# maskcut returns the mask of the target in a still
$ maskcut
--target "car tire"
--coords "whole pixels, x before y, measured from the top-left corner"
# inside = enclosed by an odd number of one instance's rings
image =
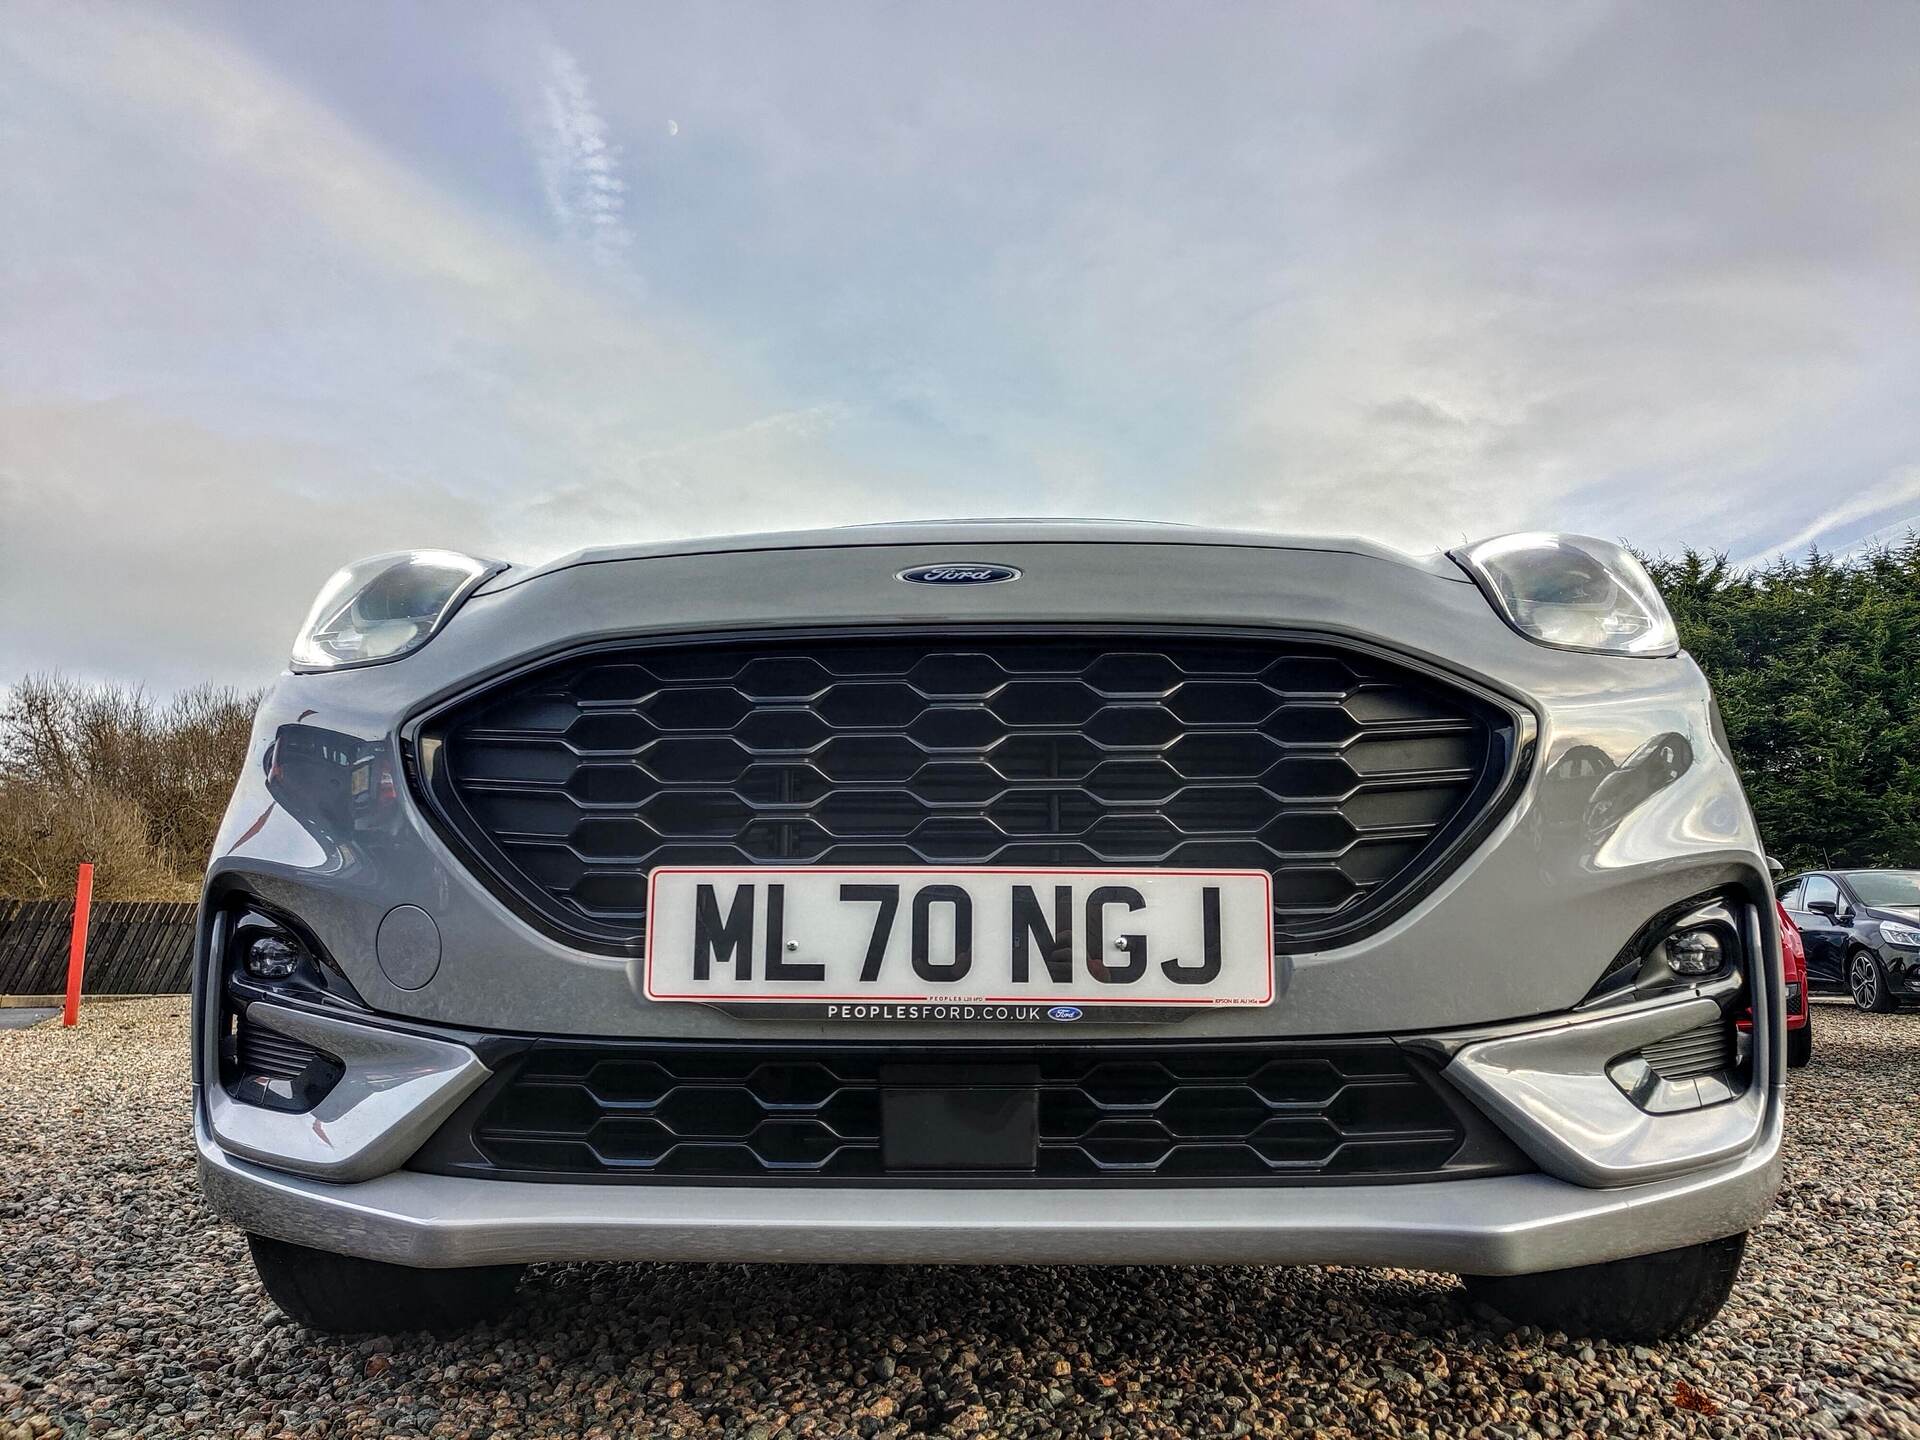
[[[1787,1032],[1786,1052],[1787,1064],[1790,1068],[1802,1068],[1809,1064],[1813,1047],[1813,1038],[1810,1014],[1806,1025]]]
[[[254,1266],[268,1295],[287,1316],[313,1329],[337,1334],[396,1333],[416,1331],[451,1332],[501,1317],[510,1306],[523,1266],[513,1265],[450,1269],[421,1269],[324,1252],[259,1235],[247,1235]]]
[[[1745,1232],[1725,1238],[1670,1251],[1574,1268],[1515,1276],[1467,1276],[1462,1278],[1471,1297],[1511,1321],[1576,1336],[1643,1343],[1680,1338],[1700,1330],[1717,1315],[1730,1294],[1746,1244]]]
[[[1895,1008],[1889,989],[1884,970],[1877,957],[1869,950],[1857,949],[1849,954],[1847,980],[1849,992],[1856,1008],[1866,1013],[1887,1013]]]

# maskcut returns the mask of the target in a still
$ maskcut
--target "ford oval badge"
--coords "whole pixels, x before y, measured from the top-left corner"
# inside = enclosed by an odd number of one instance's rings
[[[1079,1007],[1065,1005],[1050,1007],[1047,1013],[1048,1017],[1055,1021],[1068,1022],[1080,1019],[1083,1013]]]
[[[928,585],[978,585],[1010,582],[1021,577],[1022,572],[1013,566],[976,562],[950,562],[912,567],[898,572],[897,578],[904,582]]]

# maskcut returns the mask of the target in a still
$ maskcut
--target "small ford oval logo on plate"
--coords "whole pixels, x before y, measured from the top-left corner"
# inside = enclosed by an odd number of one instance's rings
[[[910,583],[942,586],[953,585],[980,585],[1010,582],[1021,577],[1022,571],[1012,566],[974,562],[951,562],[917,566],[898,572],[897,579]]]
[[[1056,1021],[1065,1022],[1076,1021],[1082,1017],[1083,1011],[1078,1007],[1066,1005],[1050,1007],[1047,1012],[1048,1018]]]

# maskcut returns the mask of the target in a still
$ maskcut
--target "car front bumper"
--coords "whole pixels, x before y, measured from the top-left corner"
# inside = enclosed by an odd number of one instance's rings
[[[1765,1214],[1780,1180],[1780,1119],[1775,1107],[1754,1147],[1739,1158],[1687,1176],[1596,1191],[1539,1173],[1426,1183],[1288,1188],[1206,1187],[1095,1192],[1044,1188],[761,1188],[741,1186],[617,1186],[480,1180],[396,1171],[348,1186],[272,1171],[227,1154],[199,1125],[200,1183],[217,1209],[250,1231],[325,1250],[425,1268],[583,1260],[872,1263],[1366,1264],[1481,1274],[1531,1273],[1664,1250],[1746,1230]]]
[[[1760,1009],[1773,1020],[1754,1033],[1745,1090],[1681,1114],[1644,1111],[1609,1074],[1607,1058],[1697,1026],[1717,1003],[1695,995],[1417,1044],[1445,1046],[1441,1079],[1483,1112],[1536,1168],[1533,1172],[1397,1182],[1225,1186],[901,1185],[610,1184],[467,1177],[405,1169],[406,1162],[489,1073],[473,1051],[447,1037],[256,1005],[267,1021],[347,1056],[347,1076],[317,1111],[288,1114],[238,1104],[215,1082],[195,1090],[201,1186],[217,1209],[250,1231],[329,1251],[428,1268],[579,1259],[932,1263],[1343,1263],[1505,1274],[1564,1268],[1695,1244],[1751,1228],[1767,1210],[1780,1181],[1779,1001]]]

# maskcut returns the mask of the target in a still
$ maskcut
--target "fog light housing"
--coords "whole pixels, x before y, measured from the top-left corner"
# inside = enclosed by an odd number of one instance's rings
[[[271,932],[257,936],[248,943],[243,963],[246,972],[255,979],[269,980],[284,979],[293,975],[307,957],[306,949],[289,935]]]
[[[1746,903],[1734,896],[1709,894],[1675,905],[1654,916],[1621,949],[1581,1003],[1583,1007],[1613,1003],[1628,996],[1651,997],[1679,989],[1722,988],[1740,985],[1752,960],[1744,935]]]
[[[339,1003],[365,1010],[364,1002],[318,941],[296,920],[241,904],[231,910],[222,985],[225,1008],[237,1012],[254,1000],[271,999],[279,1003],[295,1000],[326,1004]]]
[[[1678,975],[1699,977],[1717,974],[1724,967],[1727,949],[1717,931],[1706,928],[1682,930],[1667,939],[1666,948],[1669,967]]]

